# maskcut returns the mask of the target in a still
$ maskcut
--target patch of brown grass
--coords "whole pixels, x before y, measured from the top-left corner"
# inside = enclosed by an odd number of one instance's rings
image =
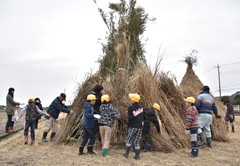
[[[124,149],[113,149],[111,145],[110,150],[110,155],[104,158],[101,156],[101,152],[94,150],[98,155],[87,155],[77,156],[79,145],[75,143],[71,146],[67,145],[57,145],[52,142],[44,143],[46,142],[41,142],[41,138],[43,131],[45,123],[40,121],[40,130],[36,130],[36,146],[23,145],[23,131],[22,131],[3,141],[0,141],[0,161],[1,165],[5,166],[10,165],[22,165],[35,166],[50,165],[57,166],[84,165],[88,166],[93,165],[118,166],[133,166],[137,165],[148,166],[155,166],[164,165],[169,166],[176,165],[187,166],[191,165],[202,166],[208,165],[217,166],[228,166],[239,165],[240,161],[239,155],[240,151],[240,145],[239,147],[240,137],[240,117],[237,115],[235,125],[236,129],[236,133],[227,133],[227,134],[231,140],[230,142],[213,142],[213,147],[210,151],[206,147],[199,149],[199,158],[191,158],[187,157],[189,152],[190,152],[190,148],[186,149],[180,149],[170,153],[154,152],[150,153],[142,152],[140,153],[141,159],[137,161],[133,159],[135,153],[131,152],[130,153],[128,160],[122,156]],[[83,151],[86,152],[86,149]]]

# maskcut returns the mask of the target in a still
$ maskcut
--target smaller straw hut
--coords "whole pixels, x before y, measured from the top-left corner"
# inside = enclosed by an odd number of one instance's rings
[[[190,62],[189,61],[186,72],[180,84],[180,88],[184,97],[191,96],[195,97],[196,98],[202,90],[203,84],[195,73],[192,67],[193,67],[192,63]],[[213,139],[216,141],[221,141],[225,142],[229,140],[227,136],[227,130],[226,132],[225,122],[223,118],[221,119],[217,119],[213,116],[214,118],[212,128]],[[217,107],[218,107],[219,114],[223,117],[225,114],[225,110],[224,106],[220,101],[215,98],[215,102]]]

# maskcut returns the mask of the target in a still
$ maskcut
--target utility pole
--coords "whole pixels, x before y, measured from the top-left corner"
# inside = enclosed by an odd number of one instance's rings
[[[218,72],[218,76],[219,88],[219,93],[220,101],[222,101],[221,91],[221,87],[220,74],[220,67],[218,63],[217,66],[214,67],[217,68]]]

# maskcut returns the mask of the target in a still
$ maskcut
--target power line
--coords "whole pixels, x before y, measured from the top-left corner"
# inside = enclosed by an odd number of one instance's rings
[[[218,74],[218,78],[219,90],[220,102],[221,100],[221,89],[222,91],[221,86],[220,71],[220,66],[218,63],[216,67],[215,65],[214,68],[217,68]],[[222,66],[226,66],[240,64],[240,61],[238,61],[236,62],[231,63],[220,65]],[[227,89],[230,90],[231,90],[231,88]],[[223,89],[226,90],[226,89],[227,88]]]
[[[222,66],[226,66],[233,65],[240,64],[240,61],[235,62],[231,63],[220,65]]]
[[[235,86],[237,87],[231,87],[221,88],[221,91],[234,90],[239,90],[240,88],[240,86]],[[215,92],[220,91],[218,89],[214,89],[211,91]]]
[[[205,74],[210,72],[214,70],[214,68],[212,67],[210,68],[209,68],[206,70],[202,72],[199,73],[201,74]]]
[[[223,87],[221,88],[223,89],[229,88],[240,87],[240,84],[236,85],[232,85]]]

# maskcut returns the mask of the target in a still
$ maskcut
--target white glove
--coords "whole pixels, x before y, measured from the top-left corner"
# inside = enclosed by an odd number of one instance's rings
[[[190,130],[185,130],[186,134],[189,135],[190,135]]]
[[[70,114],[74,114],[74,111],[70,110]]]
[[[46,114],[44,115],[45,119],[50,119],[50,115],[48,114]]]
[[[19,120],[19,116],[18,118],[17,116],[15,121],[17,122]]]
[[[99,119],[100,119],[101,116],[98,114],[94,114],[94,118]]]
[[[233,115],[230,115],[230,118],[233,119]]]

